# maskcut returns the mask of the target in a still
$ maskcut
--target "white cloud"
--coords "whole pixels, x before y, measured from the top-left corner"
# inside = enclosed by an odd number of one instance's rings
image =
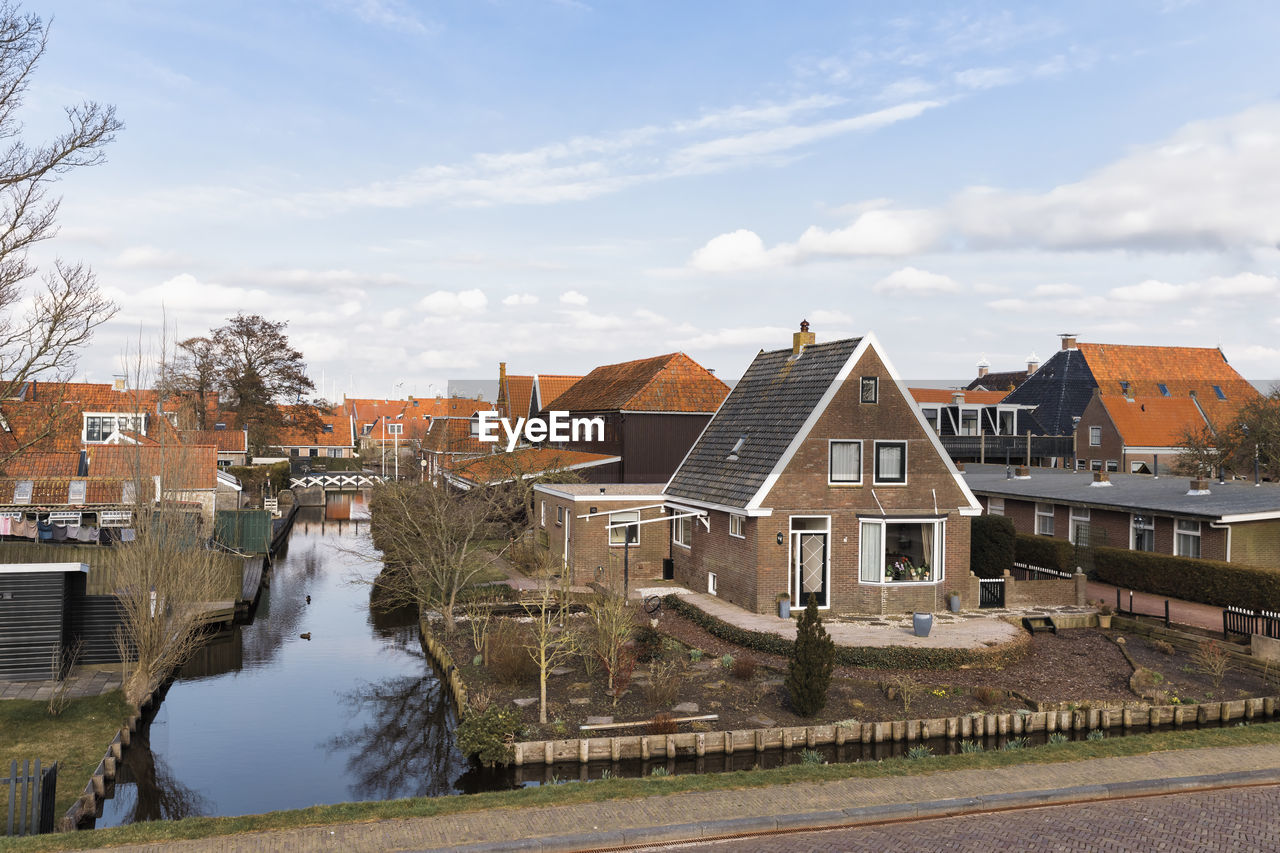
[[[525,306],[537,304],[539,300],[537,296],[525,293],[527,294],[513,294],[509,295],[503,299],[503,304],[509,306]]]
[[[695,269],[711,272],[729,272],[767,268],[785,263],[792,253],[782,248],[766,250],[762,239],[755,232],[741,229],[711,239],[705,246],[692,253],[691,264]]]
[[[794,330],[778,327],[767,327],[756,327],[724,328],[714,331],[698,332],[686,337],[672,341],[672,345],[686,351],[696,349],[710,349],[745,346],[752,346],[773,349],[791,345]]]
[[[559,301],[564,304],[575,305],[586,305],[589,300],[587,296],[575,290],[570,290],[561,294]]]
[[[963,88],[979,90],[993,88],[1010,84],[1016,80],[1016,75],[1012,68],[974,68],[958,72],[954,76],[955,82]]]
[[[122,267],[143,268],[152,268],[179,265],[184,264],[184,260],[178,253],[147,245],[126,248],[118,254],[114,260],[115,264]]]
[[[418,366],[425,368],[435,368],[456,369],[476,366],[477,362],[474,358],[460,354],[456,351],[427,350],[420,353],[414,360]]]
[[[1038,285],[1033,289],[1032,294],[1036,296],[1066,296],[1075,295],[1081,293],[1081,288],[1076,285],[1065,283],[1051,283],[1047,284]]]
[[[488,303],[487,297],[479,288],[455,292],[438,290],[422,298],[417,304],[418,308],[430,314],[452,316],[450,315],[471,314],[482,312]]]
[[[1108,294],[1113,298],[1131,302],[1154,303],[1165,303],[1178,301],[1189,295],[1191,289],[1185,285],[1177,285],[1154,279],[1148,279],[1136,284],[1113,288]]]
[[[431,33],[433,28],[414,14],[412,10],[398,0],[343,0],[342,4],[360,19],[366,23],[384,27],[400,32],[409,32],[419,34]]]
[[[1113,288],[1109,294],[1114,298],[1135,302],[1169,303],[1196,298],[1211,298],[1217,300],[1263,296],[1280,292],[1280,279],[1251,272],[1244,272],[1229,276],[1213,276],[1203,280],[1177,284],[1151,279],[1130,285]]]
[[[934,273],[908,266],[894,272],[877,282],[873,289],[876,293],[895,294],[909,294],[954,293],[961,289],[959,284],[948,276]]]
[[[1219,297],[1252,296],[1269,295],[1277,292],[1280,280],[1273,276],[1266,276],[1255,273],[1244,272],[1230,277],[1214,276],[1204,281],[1204,289],[1207,295]]]

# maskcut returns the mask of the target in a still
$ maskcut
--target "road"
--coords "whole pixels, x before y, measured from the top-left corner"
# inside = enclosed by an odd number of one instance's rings
[[[1280,786],[1229,789],[961,816],[879,826],[777,834],[732,840],[647,847],[643,850],[705,851],[709,853],[814,853],[870,851],[950,851],[984,853],[991,851],[1126,851],[1280,851]]]

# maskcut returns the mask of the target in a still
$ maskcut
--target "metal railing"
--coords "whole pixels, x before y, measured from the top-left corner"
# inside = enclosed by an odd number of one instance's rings
[[[1275,639],[1280,639],[1280,613],[1264,610],[1252,610],[1233,606],[1229,606],[1223,610],[1223,638],[1228,639],[1230,634],[1252,635],[1257,634]]]
[[[1074,573],[1017,562],[1012,564],[1011,575],[1017,580],[1022,580],[1067,579],[1074,578]]]
[[[940,437],[942,445],[951,457],[965,459],[983,459],[990,463],[1003,463],[1007,457],[1012,464],[1023,464],[1029,454],[1033,458],[1067,458],[1075,455],[1072,436],[1031,436],[1029,450],[1027,436],[983,434],[979,436],[949,435]]]
[[[52,832],[54,827],[56,784],[58,765],[56,761],[42,771],[41,762],[37,759],[32,768],[30,760],[23,760],[20,774],[17,760],[12,760],[9,777],[0,776],[0,785],[8,786],[6,835],[31,835]]]
[[[1154,618],[1163,618],[1164,628],[1170,628],[1170,601],[1166,598],[1163,603],[1163,614],[1147,613],[1138,612],[1135,608],[1134,601],[1134,594],[1133,590],[1128,590],[1128,609],[1124,608],[1122,601],[1122,591],[1117,588],[1116,593],[1116,614],[1124,616],[1146,616]]]

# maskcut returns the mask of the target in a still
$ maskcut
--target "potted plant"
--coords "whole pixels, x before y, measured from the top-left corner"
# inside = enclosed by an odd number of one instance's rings
[[[1110,628],[1113,612],[1112,606],[1100,598],[1095,602],[1098,618],[1098,626],[1101,628]]]
[[[776,600],[778,605],[778,609],[779,617],[785,619],[790,619],[790,607],[791,601],[789,593],[782,593],[777,596]]]

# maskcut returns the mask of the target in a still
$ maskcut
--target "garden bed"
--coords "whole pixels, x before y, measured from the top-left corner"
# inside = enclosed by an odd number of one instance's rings
[[[1025,638],[1027,653],[1004,667],[987,668],[969,665],[951,669],[870,669],[837,665],[825,709],[814,718],[801,717],[789,708],[783,683],[787,666],[785,657],[748,650],[713,635],[666,607],[657,622],[662,644],[656,661],[636,664],[616,701],[609,691],[603,668],[576,655],[548,678],[548,724],[539,724],[537,667],[518,663],[522,650],[508,638],[503,648],[494,647],[489,666],[476,665],[472,636],[464,620],[445,642],[471,696],[517,710],[525,727],[521,739],[530,740],[577,737],[581,725],[611,717],[613,722],[643,722],[665,712],[677,716],[717,714],[718,720],[681,724],[679,731],[767,728],[840,722],[957,716],[972,713],[1072,707],[1138,705],[1143,701],[1129,686],[1134,670],[1110,635],[1095,629],[1077,629]],[[1226,681],[1223,699],[1266,692],[1260,679]],[[642,725],[598,732],[621,735],[656,733],[665,730]],[[637,627],[648,625],[637,613]]]

